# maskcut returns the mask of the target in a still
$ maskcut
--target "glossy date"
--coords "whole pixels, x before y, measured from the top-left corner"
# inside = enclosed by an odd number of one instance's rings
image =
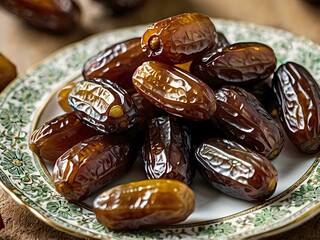
[[[171,64],[176,64],[190,61],[197,57],[202,53],[216,46],[217,44],[217,33],[214,25],[208,16],[197,13],[187,13],[178,15],[158,21],[149,27],[142,36],[141,45],[142,51],[146,53],[148,57],[150,57],[155,60]]]
[[[173,116],[161,116],[163,117],[152,118],[149,122],[145,140],[142,150],[142,158],[146,175],[150,179],[157,179],[162,178],[179,180],[189,185],[192,182],[194,174],[194,168],[191,161],[191,152],[192,148],[191,143],[191,138],[189,130],[179,122],[177,118]]]
[[[210,119],[213,115],[216,109],[216,105],[213,91],[203,82],[189,73],[179,68],[166,64],[154,61],[149,61],[143,63],[136,71],[133,76],[133,83],[138,93],[139,93],[154,105],[174,115],[197,121]]]
[[[302,66],[293,62],[288,62],[278,67],[273,80],[273,89],[276,96],[278,109],[278,115],[283,127],[292,143],[300,150],[307,153],[314,153],[319,151],[320,139],[320,89],[318,84],[308,71]]]
[[[233,86],[227,86],[221,88],[215,92],[217,103],[217,109],[213,118],[212,118],[219,130],[227,136],[243,145],[248,147],[261,154],[269,159],[272,159],[279,155],[284,144],[284,135],[282,129],[279,125],[262,106],[258,100],[251,94],[239,87]]]
[[[29,147],[41,160],[50,162],[54,164],[59,157],[73,146],[83,140],[87,138],[98,134],[98,132],[82,123],[75,113],[71,112],[59,116],[47,122],[34,131],[31,136],[29,142]]]
[[[69,95],[68,100],[70,106],[75,111],[77,115],[84,123],[98,131],[105,133],[121,132],[128,129],[133,126],[137,118],[138,112],[134,103],[127,92],[116,84],[108,80],[97,78],[92,80],[78,82]]]
[[[198,168],[206,181],[212,186],[220,191],[233,197],[249,201],[263,201],[270,197],[274,192],[276,188],[278,179],[278,174],[276,169],[267,158],[235,142],[219,138],[212,138],[202,142],[196,150],[195,154],[198,164]]]
[[[130,149],[131,143],[128,137],[114,137],[98,135],[84,140],[75,145],[58,158],[54,167],[52,175],[55,188],[62,195],[67,199],[73,201],[83,200],[89,196],[95,191],[123,174],[124,169],[132,162]]]
[[[133,94],[134,88],[132,84],[132,76],[137,67],[149,59],[146,55],[142,52],[140,42],[142,38],[134,38],[121,42],[117,43],[101,51],[95,55],[90,58],[84,65],[82,72],[84,79],[89,80],[95,78],[104,78],[113,81],[128,92]]]
[[[181,222],[187,218],[194,210],[195,206],[195,197],[193,191],[185,184],[179,181],[164,179],[154,179],[152,180],[146,180],[128,183],[114,187],[100,194],[94,201],[93,209],[99,222],[108,228],[115,230],[128,230],[149,228]]]
[[[204,81],[210,86],[215,89],[224,85],[238,85],[242,86],[255,83],[263,80],[272,75],[275,69],[277,60],[273,51],[270,47],[264,44],[255,42],[245,42],[243,43],[236,43],[219,49],[206,52],[202,57],[193,61],[190,68],[190,72]]]

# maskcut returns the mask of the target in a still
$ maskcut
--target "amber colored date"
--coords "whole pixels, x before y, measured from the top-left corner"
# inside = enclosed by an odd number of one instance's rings
[[[87,138],[98,134],[98,132],[87,126],[81,122],[74,112],[70,112],[59,116],[47,122],[34,131],[31,136],[29,142],[29,147],[41,160],[46,161],[53,163],[66,151],[70,149],[74,145],[83,140]]]
[[[218,89],[215,94],[217,102],[217,109],[215,114],[213,120],[220,131],[224,133],[229,138],[233,139],[241,144],[250,148],[269,159],[272,159],[279,155],[284,144],[284,135],[282,129],[279,125],[262,106],[258,100],[251,94],[239,87],[233,86],[228,86]]]
[[[59,193],[63,195],[66,199],[74,201],[82,200],[86,198],[95,191],[123,174],[124,170],[133,160],[130,151],[131,144],[130,139],[123,137],[115,137],[99,135],[84,140],[75,145],[58,158],[54,167],[52,176],[55,187]]]
[[[219,49],[206,52],[202,57],[193,61],[190,68],[190,72],[204,81],[210,86],[215,89],[224,85],[237,85],[242,86],[255,83],[263,80],[272,75],[275,69],[277,60],[273,51],[270,47],[264,44],[255,42],[244,42],[242,43],[236,43]]]
[[[72,82],[67,84],[59,90],[57,98],[57,101],[60,107],[66,112],[72,112],[72,108],[70,106],[68,102],[68,98],[73,88],[75,87],[76,83],[77,82]]]
[[[17,76],[17,72],[16,67],[11,61],[2,54],[0,52],[0,91],[1,91]]]
[[[105,79],[97,79],[99,78],[88,81],[84,81],[78,82],[69,95],[68,101],[71,108],[75,111],[77,115],[84,123],[98,131],[105,133],[121,132],[128,129],[133,126],[137,118],[138,112],[135,105],[130,96],[126,91],[117,85],[117,84]]]
[[[101,51],[95,55],[90,58],[84,65],[82,72],[84,79],[89,80],[95,78],[104,78],[112,81],[116,83],[130,93],[134,93],[134,88],[132,84],[132,76],[137,67],[149,59],[146,55],[142,52],[140,42],[142,38],[134,38],[121,42],[117,43]]]
[[[190,185],[193,179],[194,173],[194,168],[191,161],[191,152],[192,148],[191,143],[191,136],[189,130],[179,122],[177,118],[173,116],[164,116],[160,117],[154,118],[149,121],[146,137],[142,151],[142,158],[146,175],[150,179],[157,179],[162,178],[178,180]]]
[[[195,155],[198,162],[199,169],[204,179],[215,188],[228,195],[248,201],[263,201],[270,197],[274,192],[276,188],[278,179],[278,174],[276,169],[268,159],[245,147],[235,142],[219,138],[212,138],[204,141],[196,150]]]
[[[273,89],[277,97],[278,115],[283,127],[292,143],[300,150],[307,153],[314,153],[319,151],[320,141],[320,89],[317,83],[310,73],[302,66],[293,62],[288,62],[278,67],[273,80]]]
[[[22,19],[27,23],[36,27],[42,29],[57,33],[65,33],[69,32],[74,29],[75,25],[79,22],[80,14],[80,9],[76,2],[72,0],[56,1],[58,0],[41,0],[43,1],[35,0],[2,0],[0,3],[6,9]]]
[[[185,184],[179,181],[164,179],[153,179],[134,182],[117,186],[110,189],[102,193],[94,200],[93,209],[99,222],[108,228],[115,230],[126,230],[141,229],[166,225],[182,222],[194,211],[195,205],[195,197],[193,191]]]
[[[136,71],[133,76],[133,83],[138,93],[139,93],[153,104],[162,109],[172,114],[192,120],[205,120],[212,117],[216,109],[216,105],[213,91],[203,82],[189,73],[179,68],[166,64],[154,61],[149,61],[143,63]]]
[[[147,55],[155,60],[171,64],[176,64],[190,61],[199,56],[206,51],[217,45],[217,33],[214,25],[208,16],[197,13],[186,13],[184,14],[178,15],[158,21],[149,27],[142,36],[141,45],[142,49]]]

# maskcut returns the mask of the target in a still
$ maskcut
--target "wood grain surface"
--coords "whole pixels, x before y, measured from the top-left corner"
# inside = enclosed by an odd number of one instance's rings
[[[80,0],[79,3],[82,10],[81,25],[68,35],[55,35],[37,30],[23,23],[15,16],[0,8],[0,52],[10,59],[17,66],[18,74],[21,75],[38,62],[62,47],[85,38],[96,33],[121,27],[152,22],[169,16],[184,12],[202,12],[212,17],[250,22],[274,27],[286,30],[310,39],[320,45],[320,8],[303,0],[220,0],[146,0],[146,4],[140,9],[121,16],[114,16],[100,4],[92,0]],[[71,240],[80,239],[54,229],[36,218],[32,213],[15,203],[4,191],[0,188],[0,210],[5,226],[0,232],[0,240],[31,240],[35,239],[60,240]],[[290,239],[294,240],[309,239],[320,239],[320,217],[319,215],[293,229],[264,239],[271,240]]]

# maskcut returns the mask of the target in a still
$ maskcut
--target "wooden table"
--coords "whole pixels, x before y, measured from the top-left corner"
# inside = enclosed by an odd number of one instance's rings
[[[22,23],[14,16],[0,8],[0,51],[12,61],[17,67],[19,74],[23,74],[33,65],[58,49],[68,44],[82,39],[95,33],[120,27],[152,22],[169,16],[184,12],[202,12],[213,17],[251,22],[275,27],[290,31],[296,34],[305,36],[320,45],[320,8],[301,0],[226,0],[220,1],[216,0],[186,0],[182,1],[166,0],[150,0],[140,9],[120,17],[113,16],[98,3],[88,0],[81,0],[82,13],[81,26],[75,31],[67,35],[59,36],[50,34],[33,29]],[[37,219],[33,214],[18,205],[0,189],[0,212],[4,220],[6,227],[0,231],[0,239],[17,240],[33,239],[64,240],[79,239],[56,230]],[[320,216],[316,216],[311,220],[292,230],[271,237],[266,239],[320,239]]]

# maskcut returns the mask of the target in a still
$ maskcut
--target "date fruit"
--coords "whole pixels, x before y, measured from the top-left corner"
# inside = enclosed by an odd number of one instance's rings
[[[166,64],[154,61],[149,61],[143,63],[136,71],[133,76],[133,84],[139,94],[140,94],[152,103],[161,109],[178,116],[197,121],[210,119],[214,114],[216,107],[215,99],[213,91],[203,82],[186,71],[171,65]]]
[[[0,91],[2,91],[15,77],[16,79],[17,73],[16,66],[7,58],[2,54],[0,52]]]
[[[234,197],[249,201],[263,201],[270,197],[274,192],[276,188],[278,179],[278,174],[276,169],[268,159],[249,149],[235,142],[219,138],[212,138],[202,142],[202,143],[196,150],[195,155],[198,162],[199,169],[202,175],[207,182],[216,189],[224,193]]]
[[[114,187],[102,193],[94,200],[93,209],[99,222],[110,229],[117,230],[130,230],[162,226],[182,222],[194,211],[195,205],[195,197],[193,191],[185,184],[179,181],[164,179],[155,179],[151,180],[144,180],[125,184]]]
[[[94,136],[99,134],[98,132],[82,123],[75,113],[71,112],[59,116],[47,122],[34,131],[31,136],[29,142],[29,146],[30,150],[34,152],[41,160],[46,161],[54,164],[59,157],[73,146],[86,138]]]
[[[72,109],[69,104],[68,99],[70,93],[75,86],[76,84],[76,82],[72,82],[65,85],[65,86],[60,89],[57,95],[57,101],[60,107],[66,112],[72,112]]]
[[[241,144],[250,148],[269,159],[272,159],[279,155],[284,144],[284,134],[282,129],[279,125],[262,106],[260,102],[251,94],[240,87],[232,86],[226,86],[216,91],[217,108],[214,117],[212,118],[219,130],[225,134],[225,136],[234,140]]]
[[[95,78],[104,78],[114,82],[127,91],[127,92],[132,93],[134,92],[134,88],[132,84],[132,76],[137,67],[149,59],[146,55],[142,52],[140,42],[142,38],[134,38],[121,42],[117,43],[101,51],[95,55],[90,58],[84,65],[82,72],[84,79],[89,80]]]
[[[277,106],[279,118],[282,125],[290,140],[297,148],[306,153],[315,153],[319,151],[320,137],[320,89],[317,83],[310,73],[302,66],[293,62],[288,62],[278,67],[273,80],[273,89],[277,97]]]
[[[142,37],[141,43],[142,51],[146,53],[148,57],[150,57],[154,60],[171,64],[176,64],[190,61],[199,56],[206,51],[217,45],[217,33],[214,25],[208,16],[197,13],[183,13],[185,14],[178,15],[158,21],[149,27],[145,32]]]
[[[191,162],[191,152],[192,148],[191,143],[191,136],[189,130],[184,126],[180,124],[177,117],[172,116],[164,116],[151,119],[149,123],[145,141],[142,150],[142,158],[146,175],[150,179],[157,179],[162,178],[178,180],[190,185],[193,179],[194,173],[194,168]]]
[[[71,201],[76,201],[85,199],[95,191],[118,177],[122,175],[127,166],[132,164],[130,148],[131,144],[130,140],[126,137],[117,137],[98,135],[93,137],[86,139],[75,145],[62,155],[58,159],[53,169],[53,180],[56,190],[67,199]]]
[[[105,133],[121,132],[128,129],[133,126],[137,118],[138,112],[134,103],[129,94],[115,83],[105,79],[96,78],[92,80],[78,82],[71,92],[68,99],[69,104],[76,113],[77,115],[84,123],[98,131]]]
[[[206,52],[202,57],[193,61],[190,68],[190,72],[204,81],[210,86],[215,89],[224,85],[237,85],[242,86],[255,83],[265,79],[272,75],[276,67],[276,57],[272,49],[268,46],[264,44],[255,42],[244,42],[242,43],[236,43],[219,49]]]
[[[0,4],[9,11],[22,19],[27,23],[41,29],[50,31],[56,33],[67,33],[74,29],[75,25],[79,22],[81,12],[79,7],[75,1],[71,0],[66,0],[62,1],[54,0],[41,0],[43,1],[35,0],[1,0]]]

